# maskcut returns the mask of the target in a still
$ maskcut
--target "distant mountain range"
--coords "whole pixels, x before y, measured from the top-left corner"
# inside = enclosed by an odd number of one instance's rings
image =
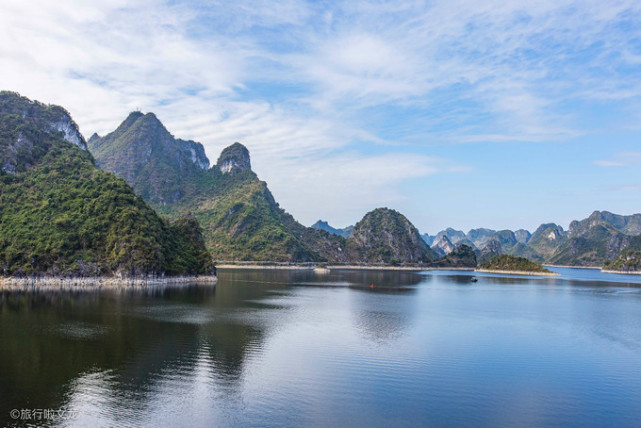
[[[344,237],[348,239],[354,227],[353,225],[340,229],[334,228],[328,224],[328,222],[321,220],[319,220],[310,227],[317,229],[324,230],[332,234]]]
[[[580,266],[601,266],[610,261],[615,260],[624,250],[641,250],[641,213],[627,216],[614,214],[607,211],[595,211],[587,219],[572,221],[567,231],[555,223],[541,224],[532,235],[526,229],[512,230],[472,229],[467,234],[462,231],[448,228],[432,236],[423,233],[422,238],[439,254],[448,254],[456,244],[464,243],[473,247],[481,259],[500,254],[506,254],[524,257],[540,262],[559,265]]]

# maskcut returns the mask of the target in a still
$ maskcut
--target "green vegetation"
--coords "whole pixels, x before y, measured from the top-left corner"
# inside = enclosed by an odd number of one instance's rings
[[[615,260],[606,262],[603,267],[604,270],[608,270],[626,272],[641,272],[641,251],[635,250],[626,250],[621,253]]]
[[[572,221],[568,231],[564,231],[560,226],[551,223],[541,225],[534,233],[524,246],[521,242],[513,246],[508,242],[501,242],[501,252],[534,260],[558,265],[581,266],[592,266],[597,267],[615,259],[626,249],[641,250],[641,214],[635,214],[627,216],[616,215],[606,211],[594,211],[589,217],[579,221]]]
[[[203,226],[206,239],[214,258],[218,260],[258,260],[283,262],[288,261],[326,261],[325,257],[312,250],[303,237],[295,234],[296,229],[293,218],[280,209],[274,200],[265,183],[257,179],[252,171],[246,170],[227,176],[222,180],[212,181],[212,188],[209,197],[195,203],[192,207],[194,214]],[[220,172],[211,170],[209,174],[220,176]]]
[[[178,219],[173,225],[161,219],[124,181],[107,172],[101,171],[94,166],[91,154],[64,139],[62,133],[51,129],[50,119],[52,114],[66,113],[63,109],[32,102],[13,93],[2,92],[0,99],[0,153],[7,153],[17,140],[24,141],[24,149],[14,173],[3,173],[0,177],[0,272],[4,275],[28,275],[35,274],[92,276],[118,273],[124,275],[199,274],[209,272],[213,266],[196,222],[191,218]]]
[[[207,183],[204,169],[193,162],[192,156],[196,157],[198,163],[206,168],[210,164],[201,145],[192,141],[176,140],[166,129],[153,113],[143,114],[139,112],[133,112],[127,118],[115,131],[104,137],[93,136],[89,141],[88,145],[100,168],[106,171],[114,172],[117,176],[124,178],[134,190],[155,208],[166,207],[187,198],[192,198],[203,191]]]
[[[350,259],[368,263],[387,264],[394,265],[404,263],[429,263],[437,257],[420,236],[418,231],[405,216],[394,210],[386,208],[378,208],[368,213],[355,225],[347,242],[346,250]]]
[[[328,261],[337,262],[344,261],[342,250],[344,239],[302,226],[278,206],[268,188],[251,170],[248,150],[241,144],[235,143],[223,150],[217,164],[207,170],[209,163],[200,144],[175,139],[152,113],[134,112],[113,132],[103,137],[91,137],[89,145],[97,160],[99,166],[123,178],[158,212],[174,219],[189,211],[202,224],[205,243],[216,260],[276,261],[281,262]],[[189,150],[181,149],[187,143]]]
[[[492,270],[515,271],[549,273],[553,273],[539,264],[531,261],[525,258],[508,255],[504,255],[500,255],[480,265],[482,269]]]
[[[251,169],[250,158],[248,148],[237,142],[224,149],[218,159],[217,164],[218,167],[225,167],[227,164],[235,166],[232,172],[241,172],[245,170]]]

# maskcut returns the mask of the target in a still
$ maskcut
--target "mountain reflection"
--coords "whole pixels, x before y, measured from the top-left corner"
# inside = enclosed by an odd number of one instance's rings
[[[16,423],[8,417],[12,409],[57,409],[92,402],[88,397],[78,397],[79,391],[90,396],[97,391],[96,399],[126,400],[127,413],[133,416],[148,407],[151,394],[169,379],[186,377],[204,363],[216,381],[227,391],[239,382],[247,344],[261,342],[262,330],[254,325],[244,325],[225,315],[243,308],[246,298],[259,299],[267,294],[262,289],[254,290],[250,297],[244,287],[226,288],[222,294],[209,287],[190,286],[179,289],[166,288],[132,292],[113,291],[76,293],[55,292],[41,293],[3,293],[0,298],[0,419],[8,424]],[[83,414],[81,420],[91,421],[90,416]]]
[[[108,290],[98,292],[0,293],[0,422],[7,426],[41,425],[72,426],[386,426],[397,421],[406,426],[439,425],[486,426],[515,424],[500,415],[522,415],[534,425],[566,424],[631,426],[639,420],[638,403],[641,398],[641,378],[629,369],[639,361],[641,288],[629,288],[626,277],[605,286],[600,272],[579,272],[575,277],[523,278],[463,272],[351,271],[257,271],[221,270],[217,287],[193,286]],[[11,409],[72,409],[74,417],[43,421],[28,421],[10,418]],[[559,414],[557,404],[569,395],[582,399]],[[542,407],[528,408],[521,406],[534,395]]]
[[[416,310],[416,301],[413,297],[417,290],[415,286],[425,280],[424,276],[415,272],[397,271],[349,271],[344,275],[353,286],[362,292],[350,294],[351,313],[356,327],[365,339],[377,343],[386,344],[395,340],[410,326],[412,318]],[[400,293],[408,295],[406,297],[382,299],[381,294],[395,295]]]

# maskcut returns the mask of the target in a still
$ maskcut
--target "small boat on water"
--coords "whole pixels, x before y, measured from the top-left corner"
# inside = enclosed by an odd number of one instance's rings
[[[313,269],[314,273],[319,274],[328,274],[330,273],[330,269],[323,267],[316,267]]]
[[[478,282],[478,278],[474,277],[471,277],[470,281],[475,283]]]

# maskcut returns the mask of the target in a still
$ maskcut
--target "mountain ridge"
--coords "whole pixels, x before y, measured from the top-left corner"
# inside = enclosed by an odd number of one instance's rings
[[[178,218],[172,224],[163,220],[121,179],[98,169],[77,126],[67,111],[58,106],[46,105],[11,92],[0,92],[0,158],[4,161],[0,176],[0,268],[4,276],[43,275],[66,276],[95,276],[108,275],[129,276],[199,274],[212,272],[211,258],[204,245],[198,224],[192,218]]]

